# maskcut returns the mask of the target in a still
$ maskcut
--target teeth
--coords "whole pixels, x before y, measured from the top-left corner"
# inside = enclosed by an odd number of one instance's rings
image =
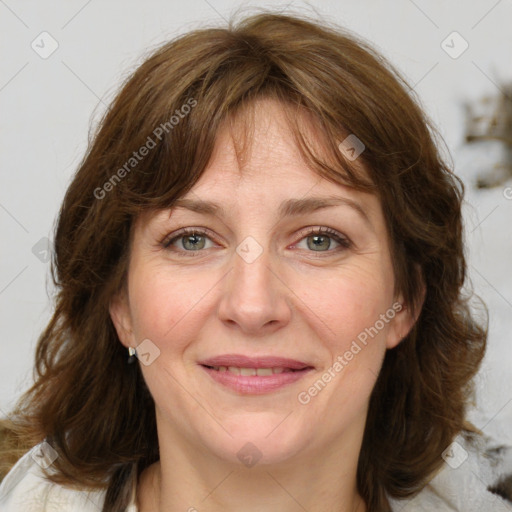
[[[269,376],[273,374],[280,374],[284,372],[291,372],[292,370],[281,367],[269,368],[242,368],[230,366],[231,367],[221,366],[213,366],[212,368],[217,371],[222,372],[228,371],[234,374],[244,376]]]
[[[273,374],[273,370],[270,368],[258,368],[256,371],[256,375],[261,376],[266,376],[271,375]]]

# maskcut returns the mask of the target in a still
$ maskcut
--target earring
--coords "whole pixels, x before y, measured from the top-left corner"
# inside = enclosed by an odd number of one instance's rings
[[[136,357],[136,351],[134,348],[130,347],[128,347],[128,351],[129,355],[127,362],[128,364],[132,364],[135,361]]]

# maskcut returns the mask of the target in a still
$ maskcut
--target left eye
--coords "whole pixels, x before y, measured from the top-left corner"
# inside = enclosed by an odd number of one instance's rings
[[[303,230],[300,234],[302,237],[299,243],[295,246],[302,249],[305,247],[299,247],[299,244],[305,242],[306,248],[314,252],[328,252],[332,245],[332,241],[339,246],[346,248],[350,247],[350,242],[347,238],[330,228],[319,228],[312,230]]]

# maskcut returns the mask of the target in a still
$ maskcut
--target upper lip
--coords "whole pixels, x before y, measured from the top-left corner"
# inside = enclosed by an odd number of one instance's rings
[[[272,356],[256,356],[252,357],[239,354],[225,354],[199,361],[199,364],[206,366],[218,367],[219,366],[246,368],[287,368],[295,370],[300,370],[306,368],[310,368],[313,366],[301,361],[288,358]]]

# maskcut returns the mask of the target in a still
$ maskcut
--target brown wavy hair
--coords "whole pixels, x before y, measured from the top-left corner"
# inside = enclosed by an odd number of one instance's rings
[[[159,47],[130,76],[101,120],[63,201],[55,231],[52,274],[57,290],[54,314],[38,341],[35,366],[36,380],[3,424],[2,458],[5,472],[25,450],[46,438],[59,455],[48,478],[59,484],[108,489],[103,512],[123,511],[128,501],[128,484],[159,457],[154,404],[138,365],[126,365],[127,353],[118,338],[109,314],[110,301],[125,283],[133,224],[142,213],[169,207],[195,185],[208,164],[219,127],[260,97],[275,99],[286,107],[297,144],[310,167],[323,178],[376,194],[381,201],[390,238],[396,293],[402,293],[407,306],[419,315],[413,329],[395,349],[388,350],[371,398],[357,474],[358,489],[371,512],[389,511],[388,497],[406,497],[416,494],[442,465],[441,454],[459,432],[466,430],[465,413],[473,392],[472,381],[486,349],[487,322],[476,318],[470,306],[471,293],[462,291],[466,276],[461,205],[465,187],[441,155],[438,136],[406,81],[375,49],[346,30],[323,20],[264,11],[227,24],[227,28],[205,28],[191,31]],[[337,147],[347,134],[355,134],[366,146],[361,156],[370,180],[364,179]],[[298,112],[306,112],[325,144],[321,154],[309,143],[298,121]],[[130,160],[142,146],[150,146],[149,138],[156,144],[142,159]],[[427,287],[423,304],[419,301],[423,284]]]

